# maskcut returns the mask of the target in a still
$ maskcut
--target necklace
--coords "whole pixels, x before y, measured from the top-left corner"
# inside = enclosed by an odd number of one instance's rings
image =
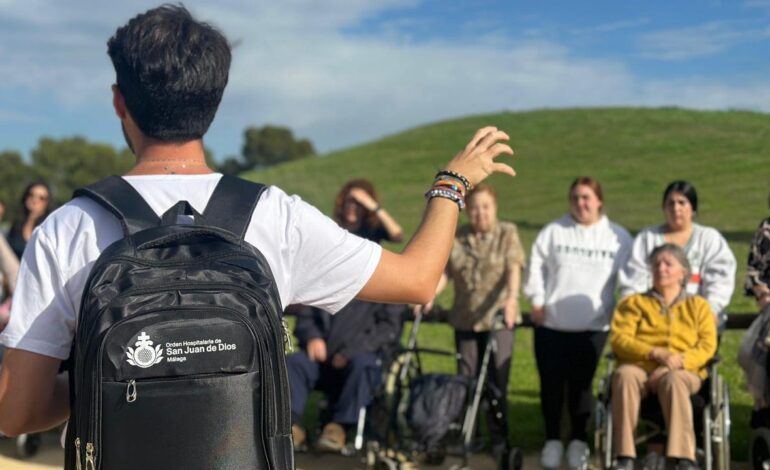
[[[181,160],[171,159],[154,159],[156,160],[147,161],[139,163],[141,165],[150,165],[154,164],[159,165],[164,165],[170,163],[185,163],[192,166],[192,165],[199,166],[207,165],[206,161],[195,160],[179,159]]]

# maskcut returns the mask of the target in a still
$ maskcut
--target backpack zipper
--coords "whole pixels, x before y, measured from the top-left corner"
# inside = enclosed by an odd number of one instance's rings
[[[76,464],[76,470],[82,470],[81,457],[81,443],[80,438],[76,438],[74,444],[75,442],[76,461],[75,466]]]
[[[96,449],[93,443],[88,442],[86,445],[86,470],[96,470],[95,463],[95,456],[94,456]]]

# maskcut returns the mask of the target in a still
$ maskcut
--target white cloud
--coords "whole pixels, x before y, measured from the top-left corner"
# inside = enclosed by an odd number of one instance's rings
[[[770,0],[748,0],[743,3],[743,6],[749,8],[770,9]]]
[[[690,27],[658,31],[645,34],[640,38],[639,45],[642,56],[649,58],[663,60],[681,60],[713,55],[723,52],[738,44],[768,39],[768,30],[754,22],[739,21],[716,21]]]
[[[650,22],[649,18],[640,18],[632,20],[621,20],[602,24],[591,27],[574,29],[570,32],[574,34],[587,34],[611,32],[628,29],[637,28],[646,25]]]
[[[27,113],[19,112],[12,110],[0,109],[0,122],[11,122],[34,123],[38,123],[42,122],[46,119],[42,116]]]
[[[405,41],[395,26],[389,34],[353,35],[345,32],[370,16],[391,9],[410,9],[418,0],[288,0],[280,2],[245,0],[226,0],[215,3],[199,1],[185,2],[195,15],[220,27],[236,44],[228,91],[207,141],[218,156],[239,152],[241,130],[246,126],[270,123],[289,125],[298,135],[311,138],[318,148],[326,150],[365,141],[423,123],[467,114],[546,107],[610,105],[678,105],[705,108],[747,107],[770,110],[770,95],[765,84],[731,86],[718,80],[680,81],[653,81],[636,78],[621,59],[594,59],[575,56],[568,48],[551,40],[513,40],[499,35],[492,22],[486,35],[483,21],[471,24],[479,33],[474,43],[460,43],[449,40]],[[94,140],[120,142],[121,136],[113,127],[94,124],[109,119],[109,85],[114,79],[105,44],[115,28],[156,2],[121,2],[107,10],[99,0],[61,3],[53,0],[28,0],[11,4],[0,11],[0,24],[20,26],[0,29],[0,92],[48,99],[51,106],[77,111],[79,116],[93,116],[93,122],[69,123]],[[47,110],[25,108],[0,110],[0,120],[22,122],[26,113],[33,117]],[[608,31],[638,25],[644,19],[600,25],[593,29]],[[724,40],[737,42],[720,23],[708,27]],[[654,35],[647,39],[648,50],[664,50]]]

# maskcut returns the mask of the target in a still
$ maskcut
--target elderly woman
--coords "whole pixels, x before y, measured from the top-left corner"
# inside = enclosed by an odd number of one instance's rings
[[[716,229],[695,223],[694,219],[698,209],[698,197],[694,186],[686,181],[674,181],[668,185],[663,194],[663,208],[666,220],[664,224],[652,226],[644,229],[635,238],[632,250],[631,259],[620,274],[619,282],[622,296],[646,292],[651,286],[650,273],[646,262],[654,247],[667,243],[681,246],[686,253],[691,269],[686,285],[686,291],[691,294],[698,294],[708,301],[715,315],[721,315],[729,303],[735,287],[736,260],[726,240]]]
[[[661,404],[667,430],[666,456],[677,461],[677,469],[697,468],[695,461],[695,436],[690,396],[698,391],[707,374],[705,366],[716,350],[717,341],[716,326],[709,303],[703,297],[687,294],[685,287],[691,275],[689,262],[683,248],[671,243],[666,243],[652,250],[649,261],[653,282],[653,290],[625,298],[617,307],[611,325],[610,342],[619,364],[612,381],[612,412],[618,469],[633,469],[635,456],[634,431],[637,424],[641,399],[650,394],[656,394]]]
[[[455,290],[454,302],[449,315],[449,323],[454,327],[456,348],[461,357],[458,364],[460,374],[470,377],[476,377],[480,370],[482,357],[490,334],[498,344],[490,364],[489,387],[493,396],[487,421],[493,441],[493,453],[499,462],[506,458],[509,448],[508,438],[506,394],[510,370],[514,338],[513,330],[520,316],[518,299],[522,269],[525,263],[525,254],[520,242],[516,226],[512,223],[499,221],[497,217],[497,196],[493,187],[481,184],[469,193],[466,199],[469,223],[458,230],[446,269],[437,289],[437,294],[443,290],[449,280],[453,281]],[[504,325],[495,324],[495,315],[501,309],[504,313]],[[425,307],[428,311],[433,303]]]

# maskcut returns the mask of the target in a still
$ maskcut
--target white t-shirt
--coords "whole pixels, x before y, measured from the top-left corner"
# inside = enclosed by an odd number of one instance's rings
[[[88,198],[76,198],[55,211],[36,229],[25,250],[22,261],[9,324],[0,337],[0,341],[7,346],[61,359],[68,357],[75,330],[83,289],[92,266],[104,249],[123,236],[119,220]],[[263,194],[253,214],[245,239],[262,252],[271,268],[283,306],[300,303],[319,307],[334,313],[351,301],[371,277],[380,259],[381,249],[379,245],[349,233],[319,211],[296,196],[289,196],[277,187],[269,187]],[[202,175],[154,175],[125,177],[159,216],[180,200],[187,200],[198,212],[202,213],[222,174]]]

